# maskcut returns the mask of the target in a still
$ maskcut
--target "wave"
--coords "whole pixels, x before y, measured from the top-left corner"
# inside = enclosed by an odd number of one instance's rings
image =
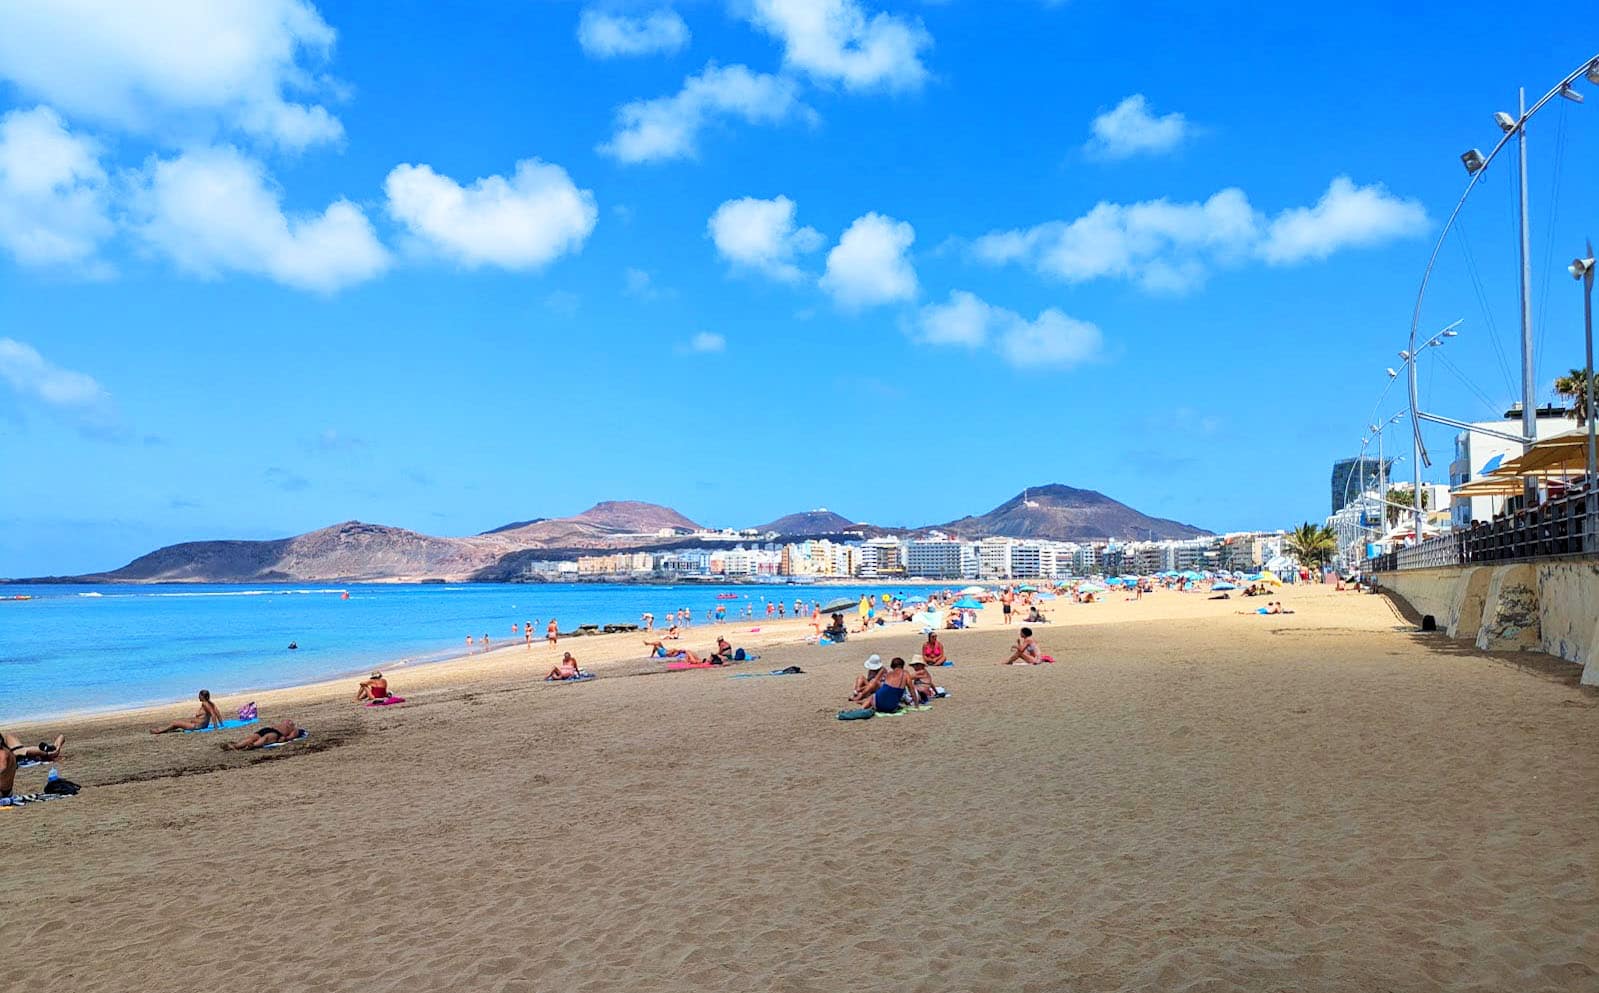
[[[341,589],[298,589],[296,590],[249,590],[227,591],[198,591],[125,594],[125,596],[154,597],[177,597],[190,598],[213,597],[265,596],[274,595],[308,595],[325,594],[342,595],[348,591]]]

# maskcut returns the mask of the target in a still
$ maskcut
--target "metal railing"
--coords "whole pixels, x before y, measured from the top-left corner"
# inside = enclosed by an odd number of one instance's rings
[[[1599,491],[1570,495],[1509,516],[1386,553],[1371,560],[1370,568],[1377,572],[1599,554]]]

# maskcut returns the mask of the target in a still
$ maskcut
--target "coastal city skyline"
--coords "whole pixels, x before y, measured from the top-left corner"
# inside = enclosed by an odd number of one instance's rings
[[[1169,12],[1140,28],[1138,56],[1104,46],[1129,27],[1119,12],[1037,2],[992,11],[970,4],[506,4],[471,24],[419,7],[399,34],[358,7],[283,2],[206,6],[160,18],[75,17],[72,3],[8,14],[0,50],[0,284],[10,309],[0,340],[0,457],[11,471],[0,504],[0,575],[100,570],[178,540],[282,537],[353,518],[453,536],[613,498],[657,501],[701,520],[742,524],[825,504],[889,527],[952,519],[1041,477],[1104,491],[1148,513],[1228,533],[1324,518],[1327,464],[1358,454],[1359,432],[1327,409],[1372,404],[1402,332],[1426,249],[1464,178],[1453,150],[1492,142],[1492,114],[1567,62],[1555,25],[1533,25],[1507,42],[1484,18],[1459,17],[1443,28],[1373,5],[1337,25],[1311,24],[1307,12]],[[1486,200],[1469,248],[1439,280],[1429,317],[1469,322],[1423,382],[1440,407],[1478,419],[1517,396],[1500,374],[1514,294],[1496,201]],[[1539,252],[1560,258],[1592,194],[1558,178],[1593,142],[1576,105],[1554,109],[1533,139],[1534,190],[1557,214],[1539,227]],[[1566,296],[1549,292],[1539,269],[1542,381],[1575,363]],[[185,16],[239,39],[226,65],[176,43]],[[1427,65],[1489,51],[1495,70],[1440,84]],[[1195,39],[1226,39],[1240,49],[1236,68],[1220,73]],[[1410,59],[1367,44],[1373,33],[1419,39]],[[1302,70],[1322,58],[1341,66],[1332,79]],[[976,473],[961,464],[991,452],[999,462]]]

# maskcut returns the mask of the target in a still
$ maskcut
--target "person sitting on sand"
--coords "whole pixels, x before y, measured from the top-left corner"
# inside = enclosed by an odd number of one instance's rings
[[[1028,616],[1024,619],[1028,623],[1047,623],[1047,618],[1042,613],[1037,604],[1030,606]]]
[[[357,702],[373,701],[387,699],[390,695],[388,684],[381,672],[376,670],[371,673],[370,679],[359,682],[358,691],[354,699]]]
[[[936,631],[930,631],[920,651],[921,656],[928,666],[936,667],[943,665],[946,660],[944,647],[940,641]]]
[[[842,614],[835,613],[830,616],[831,623],[823,632],[824,636],[835,642],[842,642],[846,640],[847,633]]]
[[[560,663],[555,666],[545,678],[547,680],[563,680],[575,678],[581,674],[581,670],[574,656],[569,652],[565,652]]]
[[[303,734],[292,720],[286,719],[272,724],[263,724],[253,729],[237,742],[224,743],[220,746],[222,750],[253,750],[294,740]]]
[[[0,799],[5,799],[11,796],[18,764],[18,760],[15,754],[9,749],[0,749]]]
[[[1042,660],[1039,648],[1033,637],[1033,630],[1029,627],[1023,627],[1020,631],[1020,635],[1009,658],[1000,664],[1005,665],[1016,664],[1033,665],[1040,664]]]
[[[883,665],[879,655],[873,653],[865,660],[863,673],[857,676],[849,698],[853,703],[862,698],[868,685],[880,676]]]
[[[937,689],[925,661],[921,659],[914,659],[911,664],[911,686],[916,703],[926,703],[934,699],[937,694]]]
[[[4,749],[20,762],[25,760],[52,761],[59,759],[65,736],[57,735],[53,742],[41,742],[37,745],[28,745],[15,735],[0,731],[0,743],[3,743]]]
[[[715,664],[724,664],[734,661],[735,648],[723,637],[718,635],[716,649],[709,660]]]
[[[220,727],[224,720],[219,710],[212,701],[209,691],[203,689],[198,692],[201,709],[192,719],[174,722],[165,726],[151,729],[150,734],[158,734],[182,731],[193,731],[202,730],[214,726]]]
[[[877,675],[867,683],[854,699],[866,707],[879,713],[892,713],[898,710],[913,698],[912,687],[912,678],[903,658],[895,657],[891,661],[887,670],[879,670]]]

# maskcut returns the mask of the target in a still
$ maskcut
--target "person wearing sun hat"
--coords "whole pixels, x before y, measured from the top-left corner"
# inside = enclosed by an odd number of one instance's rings
[[[374,669],[369,679],[360,682],[358,691],[355,697],[355,702],[374,701],[388,698],[390,694],[387,682],[380,671]]]
[[[883,665],[880,655],[872,654],[866,660],[864,664],[864,673],[857,676],[850,698],[853,701],[860,697],[866,686],[877,678],[881,672]]]

